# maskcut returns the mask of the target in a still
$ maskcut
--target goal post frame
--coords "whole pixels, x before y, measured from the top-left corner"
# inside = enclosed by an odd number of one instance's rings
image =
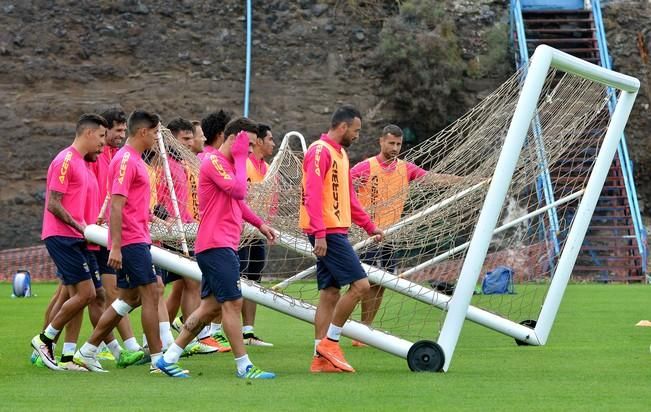
[[[557,265],[538,320],[534,331],[541,344],[547,340],[583,240],[630,113],[640,85],[638,79],[600,67],[544,45],[536,47],[503,147],[508,149],[501,152],[463,263],[455,290],[437,342],[443,351],[445,359],[442,371],[448,370],[489,246],[492,234],[502,209],[523,145],[536,113],[537,105],[550,67],[617,89],[621,91],[603,142],[601,146]]]

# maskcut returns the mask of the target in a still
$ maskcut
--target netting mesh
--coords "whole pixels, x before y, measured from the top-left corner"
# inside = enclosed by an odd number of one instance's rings
[[[444,313],[431,304],[421,302],[423,296],[431,296],[434,286],[456,281],[501,152],[518,149],[504,147],[504,141],[518,100],[523,74],[519,71],[477,106],[444,130],[402,154],[401,158],[428,171],[426,175],[402,187],[389,198],[368,206],[369,213],[375,217],[388,214],[399,203],[402,209],[395,220],[385,226],[386,236],[381,244],[367,241],[367,235],[358,227],[351,228],[349,239],[362,259],[367,265],[370,281],[387,287],[372,326],[407,339],[434,339],[441,326]],[[482,275],[498,266],[511,267],[515,276],[515,294],[497,295],[476,294],[472,305],[514,321],[536,319],[572,220],[604,134],[603,122],[607,121],[608,89],[593,82],[552,70],[548,75],[537,108],[537,115],[527,136],[482,269]],[[252,208],[279,232],[279,241],[268,248],[264,273],[267,285],[283,291],[281,299],[316,304],[318,297],[314,267],[316,261],[306,237],[298,227],[303,150],[283,143],[262,183],[250,186],[248,201]],[[193,154],[181,146],[166,129],[162,133],[168,159],[167,166],[160,146],[147,155],[156,192],[151,195],[157,221],[152,225],[152,236],[165,247],[183,252],[185,242],[192,251],[197,225],[197,215],[192,213],[197,188],[191,181],[198,173],[199,162]],[[245,225],[241,246],[259,238],[257,232]],[[395,292],[397,279],[412,281]],[[174,208],[171,186],[176,194],[179,211]],[[447,300],[443,295],[434,295],[441,301],[443,309]],[[171,185],[164,172],[170,170]],[[353,316],[359,320],[359,308]]]

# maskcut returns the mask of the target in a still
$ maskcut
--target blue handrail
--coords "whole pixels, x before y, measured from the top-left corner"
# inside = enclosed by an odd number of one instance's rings
[[[622,135],[618,150],[618,154],[624,178],[625,187],[636,237],[640,254],[642,257],[642,265],[644,273],[647,273],[646,260],[647,262],[648,247],[646,243],[646,232],[642,220],[632,171],[633,165],[628,152],[625,135]],[[605,33],[601,11],[600,0],[591,0],[591,4],[597,37],[598,46],[600,51],[600,59],[602,67],[612,69]],[[616,104],[616,98],[615,94],[611,92],[608,106],[611,114]]]
[[[537,155],[541,172],[538,178],[541,181],[544,200],[548,205],[555,201],[545,150],[544,143],[541,136],[542,132],[539,117],[536,115],[532,123],[532,130],[536,145]],[[517,32],[517,36],[519,55],[518,68],[524,67],[524,75],[525,77],[529,59],[524,28],[524,23],[522,19],[522,9],[520,0],[511,0],[511,23]],[[550,223],[550,236],[554,249],[555,254],[560,253],[560,245],[557,236],[559,229],[558,217],[556,208],[551,208],[548,212]]]
[[[246,0],[246,57],[245,80],[244,103],[243,116],[248,117],[249,111],[250,78],[251,74],[251,49],[252,15],[252,9],[251,4],[252,0]]]

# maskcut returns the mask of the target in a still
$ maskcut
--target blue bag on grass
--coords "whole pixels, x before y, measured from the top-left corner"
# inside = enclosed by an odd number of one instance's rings
[[[493,270],[486,273],[483,280],[481,289],[482,293],[487,295],[494,294],[514,294],[513,271],[511,268],[504,266],[498,266]]]

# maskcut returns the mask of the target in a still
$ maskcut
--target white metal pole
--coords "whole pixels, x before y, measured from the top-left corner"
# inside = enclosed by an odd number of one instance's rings
[[[178,229],[183,253],[187,256],[189,256],[189,252],[183,224],[181,217],[177,199],[171,174],[168,161],[166,149],[162,135],[160,131],[158,133],[158,141],[160,153],[163,163],[166,180],[172,203],[175,220],[175,223]]]
[[[244,298],[306,322],[313,323],[316,310],[314,306],[289,296],[261,287],[254,282],[242,281],[241,287]],[[374,329],[355,321],[349,320],[344,325],[343,334],[347,337],[361,341],[379,349],[405,359],[409,350],[413,343],[390,334]],[[152,245],[151,250],[153,263],[162,268],[187,277],[200,281],[202,277],[198,264],[193,260]],[[107,229],[96,225],[88,225],[85,231],[86,238],[94,243],[106,246],[107,240]]]
[[[479,217],[461,271],[438,341],[445,355],[444,371],[448,370],[470,303],[489,245],[492,234],[498,219],[525,139],[536,110],[538,99],[543,87],[552,57],[550,50],[538,48],[533,55],[526,82],[524,84],[508,131]]]
[[[636,97],[637,92],[628,92],[622,91],[610,121],[609,126],[598,154],[586,187],[584,195],[577,210],[562,252],[535,329],[536,333],[544,344],[547,340],[560,305],[565,290],[596,205],[625,127]]]

